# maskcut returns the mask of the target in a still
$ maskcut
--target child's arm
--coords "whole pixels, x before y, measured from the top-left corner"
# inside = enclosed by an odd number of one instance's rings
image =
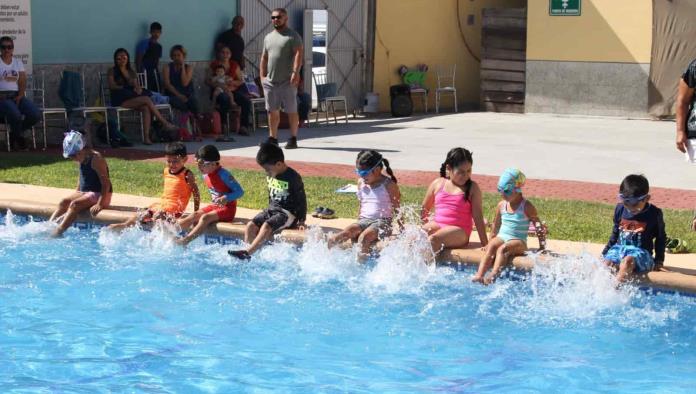
[[[494,215],[494,221],[492,230],[489,239],[496,237],[500,229],[502,222],[501,216],[500,212],[503,207],[505,202],[504,201],[500,201],[496,206],[495,212]]]
[[[435,198],[435,191],[437,188],[437,186],[441,180],[443,179],[439,178],[430,183],[422,203],[421,212],[420,214],[422,222],[425,223],[428,221],[428,218],[433,207]]]
[[[103,201],[106,196],[111,193],[112,187],[108,171],[108,166],[105,159],[100,155],[95,155],[91,163],[92,168],[95,170],[100,180],[101,186],[100,196],[99,197],[97,203],[90,208],[90,213],[94,216],[100,212],[105,207]]]
[[[297,208],[297,213],[298,227],[303,227],[306,220],[307,204],[306,195],[303,182],[301,176],[298,174],[296,181],[291,183],[292,190],[290,192],[296,196]]]
[[[231,191],[217,198],[215,202],[219,204],[224,205],[229,202],[234,201],[240,198],[244,195],[244,191],[240,184],[236,180],[229,171],[222,169],[219,172],[220,177],[223,182]]]
[[[482,197],[482,193],[477,183],[472,181],[472,184],[470,192],[470,197],[472,213],[473,218],[480,240],[481,246],[486,246],[488,242],[488,238],[486,232],[485,224],[483,216]]]
[[[658,209],[657,218],[657,232],[655,240],[655,254],[654,258],[655,264],[654,270],[659,270],[663,268],[664,261],[665,257],[666,237],[666,233],[664,220],[662,211]]]
[[[194,212],[199,210],[200,204],[200,193],[193,172],[187,169],[185,178],[190,188],[191,188],[194,201]]]
[[[606,255],[606,254],[611,247],[618,242],[619,236],[619,227],[621,212],[621,205],[617,205],[615,209],[613,221],[613,226],[611,235],[608,242],[602,252],[602,256]]]
[[[397,215],[398,220],[397,223],[400,230],[403,230],[403,220],[402,215],[399,214],[400,210],[401,197],[400,190],[398,186],[395,182],[389,182],[386,186],[387,191],[390,197],[392,204],[393,214]]]
[[[525,214],[530,220],[533,223],[538,240],[539,244],[539,251],[546,250],[546,234],[541,222],[538,217],[538,213],[536,209],[532,203],[528,199],[525,205]]]

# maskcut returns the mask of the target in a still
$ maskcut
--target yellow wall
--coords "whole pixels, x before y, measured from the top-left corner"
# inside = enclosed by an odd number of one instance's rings
[[[652,0],[581,0],[581,16],[549,16],[549,0],[528,0],[527,60],[583,61],[610,62],[650,63],[652,38]]]
[[[525,6],[527,0],[377,0],[374,72],[374,91],[380,94],[380,111],[389,111],[389,86],[401,83],[396,69],[402,64],[411,67],[423,62],[429,66],[426,83],[431,89],[429,100],[430,111],[434,111],[434,95],[432,91],[436,85],[435,72],[435,65],[457,65],[456,83],[460,105],[470,103],[479,104],[479,63],[468,53],[459,30],[457,20],[457,1],[459,1],[461,25],[466,39],[474,54],[479,57],[481,52],[481,9],[486,8],[520,8]],[[469,14],[476,16],[474,25],[469,26],[466,19]],[[443,107],[451,108],[451,98],[443,99]],[[416,109],[420,111],[420,99],[414,96]]]

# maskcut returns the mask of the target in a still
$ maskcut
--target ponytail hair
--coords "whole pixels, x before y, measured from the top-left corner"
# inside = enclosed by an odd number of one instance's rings
[[[473,165],[473,154],[468,149],[457,147],[450,150],[447,154],[446,159],[442,164],[440,168],[440,176],[444,178],[449,179],[446,171],[448,166],[452,169],[464,163],[469,163]],[[473,182],[469,177],[464,186],[464,199],[470,202],[470,195]]]
[[[378,152],[374,150],[361,150],[358,154],[356,162],[359,167],[366,168],[372,168],[378,166],[381,168],[385,168],[386,171],[394,183],[397,183],[397,179],[394,174],[390,166],[388,161]]]

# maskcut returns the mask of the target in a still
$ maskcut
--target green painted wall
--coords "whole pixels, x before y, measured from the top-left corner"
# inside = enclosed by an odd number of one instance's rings
[[[167,60],[169,49],[172,45],[181,44],[187,49],[189,61],[211,60],[214,37],[220,32],[229,28],[232,17],[236,15],[237,0],[31,0],[33,64],[111,63],[115,48],[124,47],[129,51],[133,60],[136,42],[148,36],[149,25],[153,20],[163,24],[163,32],[160,42],[163,47],[163,60]]]

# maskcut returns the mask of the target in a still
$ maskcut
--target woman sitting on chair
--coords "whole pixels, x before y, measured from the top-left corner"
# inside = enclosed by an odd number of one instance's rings
[[[170,57],[172,62],[164,66],[162,72],[165,90],[170,99],[169,103],[174,108],[181,111],[190,112],[195,116],[200,112],[198,103],[194,92],[193,73],[194,66],[186,63],[186,51],[182,45],[174,45],[170,51]]]
[[[225,70],[225,74],[232,79],[228,87],[228,91],[232,92],[232,96],[225,91],[218,94],[214,97],[215,102],[224,124],[224,120],[235,103],[241,107],[241,112],[240,127],[238,131],[239,135],[248,135],[249,119],[249,115],[251,111],[251,101],[241,88],[244,84],[240,67],[235,61],[231,59],[231,52],[228,47],[222,46],[217,53],[217,59],[211,62],[206,77],[206,84],[211,87],[211,92],[216,86],[213,80],[216,68],[221,65]]]
[[[115,107],[121,107],[135,110],[141,112],[143,120],[144,145],[151,145],[150,132],[151,122],[153,116],[162,123],[167,130],[176,129],[158,110],[150,97],[150,92],[140,86],[136,73],[131,69],[129,53],[123,48],[119,48],[114,53],[114,67],[110,68],[108,74],[108,84],[110,91],[111,101],[111,105]]]

